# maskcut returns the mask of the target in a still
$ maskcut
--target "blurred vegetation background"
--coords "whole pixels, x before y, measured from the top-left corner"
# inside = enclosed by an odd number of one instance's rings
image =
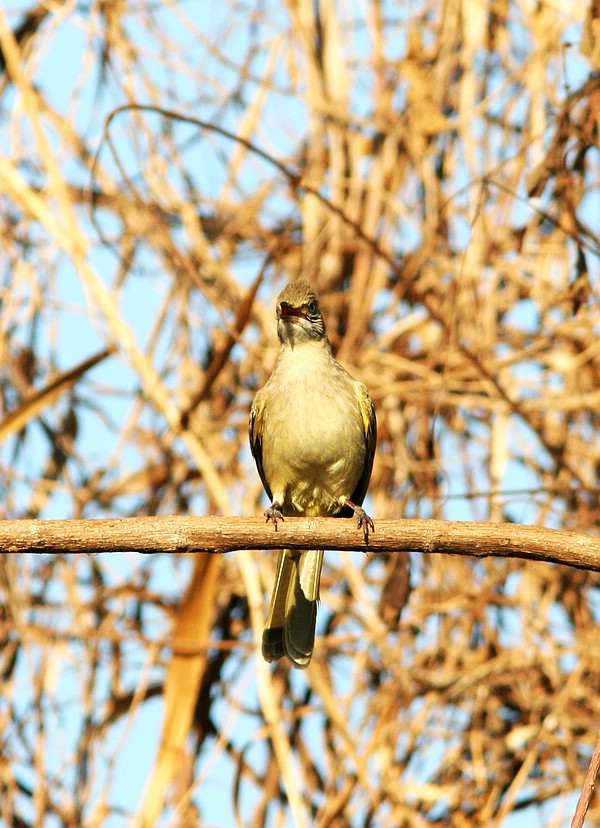
[[[379,444],[367,508],[374,517],[512,521],[596,534],[599,514],[600,292],[600,10],[596,2],[481,0],[345,3],[327,0],[77,3],[57,1],[0,8],[0,220],[2,229],[0,343],[1,518],[99,517],[162,514],[260,514],[266,502],[247,447],[247,410],[276,356],[274,297],[289,280],[307,277],[319,290],[336,357],[368,385],[378,412]],[[568,825],[600,721],[599,575],[534,562],[417,556],[326,555],[315,658],[305,674],[263,664],[255,648],[273,576],[274,553],[221,556],[4,556],[0,563],[0,819],[6,826],[433,826]],[[600,824],[597,794],[587,824]]]

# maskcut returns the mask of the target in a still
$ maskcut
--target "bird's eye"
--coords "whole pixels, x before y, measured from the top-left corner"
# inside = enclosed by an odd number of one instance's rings
[[[307,304],[307,309],[310,314],[316,314],[318,309],[317,303],[314,300]]]

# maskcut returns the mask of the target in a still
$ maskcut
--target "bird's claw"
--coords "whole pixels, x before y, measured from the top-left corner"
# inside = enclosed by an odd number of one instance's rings
[[[365,543],[368,544],[369,534],[370,531],[375,531],[374,523],[372,519],[361,506],[353,506],[353,515],[357,522],[357,529],[363,529]]]
[[[280,519],[284,523],[284,518],[281,510],[278,504],[274,504],[263,512],[267,523],[270,521],[272,521],[274,525],[275,531],[277,531],[277,524]]]

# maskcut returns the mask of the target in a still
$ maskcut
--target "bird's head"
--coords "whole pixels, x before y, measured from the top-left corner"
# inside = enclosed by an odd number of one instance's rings
[[[282,343],[294,346],[302,342],[326,340],[326,331],[317,295],[309,283],[305,281],[300,281],[289,284],[278,296],[277,303],[278,336]]]

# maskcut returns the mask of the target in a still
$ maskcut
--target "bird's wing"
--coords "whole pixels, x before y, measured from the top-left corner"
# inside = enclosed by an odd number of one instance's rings
[[[251,452],[255,460],[258,472],[265,490],[269,499],[272,500],[272,492],[265,476],[262,459],[262,445],[263,423],[264,406],[261,404],[260,391],[255,398],[251,408],[249,420],[249,437]]]
[[[375,408],[365,385],[356,380],[355,389],[363,422],[365,445],[365,463],[361,477],[354,491],[350,497],[351,501],[357,505],[361,505],[367,492],[372,470],[377,440],[377,428]]]

